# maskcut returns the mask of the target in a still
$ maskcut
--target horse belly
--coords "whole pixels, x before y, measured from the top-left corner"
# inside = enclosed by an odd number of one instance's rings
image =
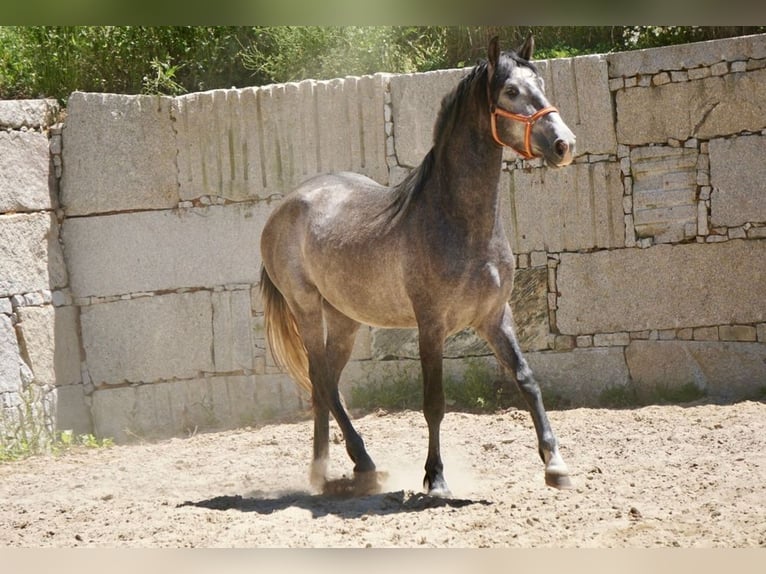
[[[316,282],[322,297],[336,309],[358,322],[377,327],[411,327],[416,325],[414,311],[395,267],[386,269],[384,265],[376,265],[371,261],[361,262],[345,267],[338,265],[337,257],[335,262],[328,260],[324,271]]]

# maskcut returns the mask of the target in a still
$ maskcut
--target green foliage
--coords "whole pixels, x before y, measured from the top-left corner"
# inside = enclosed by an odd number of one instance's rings
[[[133,94],[155,89],[157,93],[178,93],[180,85],[187,91],[247,83],[248,75],[237,58],[240,48],[240,29],[231,27],[61,26],[36,26],[32,27],[0,27],[0,98],[54,97],[64,101],[73,90]]]
[[[43,454],[61,454],[78,447],[91,448],[103,448],[113,446],[113,441],[108,438],[100,439],[90,434],[84,435],[75,435],[71,430],[55,431],[48,408],[44,391],[37,384],[29,384],[20,394],[21,403],[15,408],[0,408],[0,463],[12,461]]]
[[[607,408],[626,408],[638,406],[639,402],[635,388],[631,385],[615,385],[605,389],[600,395],[598,400],[599,406]]]
[[[721,38],[761,33],[766,31],[766,27],[762,26],[627,26],[622,29],[622,45],[624,49],[637,49],[711,40]]]
[[[692,402],[700,399],[706,396],[705,391],[693,383],[689,382],[682,385],[669,385],[659,386],[655,389],[656,397],[656,401],[660,404],[680,404]]]
[[[444,57],[446,34],[441,29],[422,27],[397,27],[365,26],[333,27],[301,26],[279,26],[275,27],[256,27],[249,45],[243,49],[242,58],[245,67],[254,72],[253,78],[259,83],[296,81],[307,78],[326,79],[348,75],[362,75],[380,72],[411,72],[435,69],[446,64]]]
[[[14,409],[4,408],[0,409],[0,462],[22,458],[31,454],[37,454],[48,450],[52,441],[52,425],[46,409],[45,397],[43,392],[38,385],[30,384],[20,393],[20,404]]]
[[[518,393],[514,391],[509,393],[506,389],[507,381],[498,379],[486,362],[479,359],[468,359],[462,376],[445,376],[443,382],[446,404],[449,410],[480,413],[490,413],[514,405],[518,398]],[[379,408],[390,411],[407,410],[421,410],[423,402],[423,388],[422,375],[418,369],[417,374],[402,369],[389,376],[371,380],[366,384],[352,388],[350,396],[350,406],[365,411],[371,411]]]
[[[420,374],[413,376],[402,369],[388,377],[370,380],[364,385],[358,385],[352,388],[350,394],[350,406],[364,411],[371,411],[379,408],[391,411],[410,410],[419,410],[422,406],[422,378]]]
[[[511,406],[508,395],[504,390],[503,381],[497,379],[486,362],[479,359],[467,359],[466,368],[462,377],[447,376],[444,381],[445,397],[449,408],[462,411],[487,413]]]
[[[56,433],[52,446],[52,452],[58,454],[78,447],[91,448],[108,448],[115,445],[111,438],[104,438],[100,439],[91,434],[76,435],[70,429]]]
[[[152,76],[144,76],[142,92],[146,94],[155,94],[178,95],[186,91],[184,87],[175,81],[176,73],[178,70],[178,66],[171,66],[169,62],[162,62],[155,58],[150,63],[152,70]]]
[[[766,27],[592,26],[357,26],[335,27],[305,26],[267,26],[245,27],[219,26],[0,26],[0,99],[51,97],[63,102],[74,90],[99,92],[175,94],[213,89],[301,80],[306,78],[321,79],[383,72],[400,73],[469,66],[485,56],[489,38],[498,35],[504,48],[517,48],[531,32],[536,36],[536,58],[568,57],[581,54],[609,52],[763,32]]]

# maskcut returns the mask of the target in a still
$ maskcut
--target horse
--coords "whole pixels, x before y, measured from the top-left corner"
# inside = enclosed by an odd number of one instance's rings
[[[342,432],[347,452],[354,465],[354,480],[376,475],[376,467],[350,418],[338,388],[340,374],[350,357],[360,324],[381,328],[417,328],[423,383],[423,412],[428,428],[428,447],[423,485],[430,496],[450,497],[440,450],[440,425],[446,411],[441,369],[445,338],[467,327],[485,339],[501,365],[513,376],[530,409],[548,487],[571,488],[571,480],[543,404],[540,388],[519,347],[509,302],[514,276],[514,258],[503,226],[498,187],[504,147],[510,147],[525,158],[542,158],[549,166],[565,166],[573,161],[575,136],[545,97],[543,81],[532,59],[535,39],[531,35],[517,51],[500,51],[497,36],[489,42],[486,60],[480,60],[443,99],[434,127],[432,148],[399,185],[387,187],[357,173],[339,172],[313,176],[291,192],[269,217],[261,235],[261,284],[267,340],[274,359],[310,395],[313,412],[313,456],[310,472],[311,485],[321,487],[327,483],[330,412]]]

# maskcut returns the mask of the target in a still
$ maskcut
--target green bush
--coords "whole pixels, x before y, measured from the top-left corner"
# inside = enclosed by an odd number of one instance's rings
[[[380,72],[410,72],[431,70],[446,65],[445,54],[446,29],[423,27],[358,26],[342,27],[287,26],[253,28],[250,43],[242,50],[242,59],[245,67],[253,72],[258,83],[295,81],[307,78],[326,79],[348,75],[362,75]]]
[[[250,77],[238,57],[241,47],[241,29],[228,27],[197,27],[89,26],[63,27],[38,26],[34,27],[0,27],[0,98],[55,97],[63,102],[73,90],[135,94],[154,90],[154,93],[175,93],[246,84]]]
[[[489,413],[514,406],[522,406],[515,384],[510,385],[510,379],[499,376],[485,359],[466,359],[464,372],[459,376],[445,376],[443,380],[446,407],[451,411],[482,413]],[[351,390],[349,403],[352,408],[367,412],[380,408],[389,411],[412,410],[421,410],[423,405],[423,382],[421,370],[417,367],[414,371],[403,369],[395,370],[387,376],[375,377],[363,385],[354,386]]]
[[[535,33],[537,58],[565,57],[590,53],[600,53],[763,32],[766,27],[592,26],[359,26],[337,27],[300,26],[246,27],[218,26],[44,26],[16,27],[0,26],[0,99],[51,97],[64,102],[74,90],[133,94],[142,93],[170,94],[300,80],[308,78],[319,79],[384,72],[399,73],[468,66],[485,57],[489,38],[498,35],[504,48],[517,48],[530,33]]]
[[[14,408],[0,406],[0,464],[33,456],[64,453],[78,447],[96,448],[109,447],[115,443],[109,438],[98,438],[91,434],[77,435],[71,430],[57,431],[50,411],[51,405],[44,390],[37,383],[31,383],[19,392],[19,404]]]

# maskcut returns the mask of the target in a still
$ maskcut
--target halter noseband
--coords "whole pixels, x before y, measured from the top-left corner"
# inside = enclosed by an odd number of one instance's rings
[[[494,141],[502,147],[510,147],[526,159],[530,159],[536,157],[532,152],[531,147],[531,133],[533,125],[537,120],[546,115],[554,112],[558,113],[558,109],[552,106],[545,107],[530,115],[515,114],[500,108],[493,104],[490,104],[490,111],[491,131]],[[510,144],[503,142],[498,135],[496,117],[498,115],[511,120],[521,122],[525,124],[525,130],[524,149],[522,150]]]

